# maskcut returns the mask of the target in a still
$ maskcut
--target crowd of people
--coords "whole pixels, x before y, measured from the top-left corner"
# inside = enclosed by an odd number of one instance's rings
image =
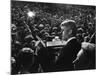
[[[12,74],[25,73],[38,73],[42,72],[55,71],[55,68],[49,67],[51,66],[50,62],[54,62],[55,61],[51,61],[47,58],[46,59],[46,55],[48,56],[48,52],[43,52],[46,51],[45,48],[44,44],[49,41],[53,41],[57,36],[61,41],[62,37],[62,33],[61,24],[63,21],[68,19],[73,20],[76,22],[76,29],[77,29],[76,33],[76,37],[80,44],[82,44],[82,42],[86,42],[91,43],[87,45],[90,47],[92,42],[94,47],[95,43],[96,29],[96,10],[95,6],[89,6],[73,5],[59,4],[49,3],[45,3],[33,2],[35,3],[30,2],[12,1],[11,6],[11,70]],[[45,62],[42,63],[40,59],[41,59],[41,55],[45,57],[43,58],[48,60],[45,60],[49,62],[49,63]],[[77,64],[76,60],[78,60],[81,53],[81,51],[78,55],[78,56],[74,62]],[[78,64],[79,68],[81,67]],[[49,57],[52,58],[53,56]],[[54,64],[52,65],[53,67],[54,65]],[[43,67],[46,66],[45,68]],[[42,53],[46,53],[44,54]],[[28,68],[28,72],[27,70]]]

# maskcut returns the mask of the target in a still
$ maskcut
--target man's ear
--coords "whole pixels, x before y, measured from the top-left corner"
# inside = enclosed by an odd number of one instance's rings
[[[72,34],[72,30],[69,30],[69,35],[71,35]]]

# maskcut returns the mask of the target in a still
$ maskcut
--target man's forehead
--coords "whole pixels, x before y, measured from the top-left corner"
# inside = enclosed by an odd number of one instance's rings
[[[61,26],[61,29],[69,29],[71,27],[69,26],[65,27],[67,26]]]

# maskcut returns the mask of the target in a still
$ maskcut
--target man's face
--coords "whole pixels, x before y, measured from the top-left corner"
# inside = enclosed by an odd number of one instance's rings
[[[62,33],[62,40],[67,40],[68,39],[70,34],[70,29],[71,31],[70,27],[62,26],[61,25]]]

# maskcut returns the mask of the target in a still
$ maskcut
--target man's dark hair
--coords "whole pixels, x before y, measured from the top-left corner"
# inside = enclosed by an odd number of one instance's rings
[[[18,59],[20,64],[24,66],[22,67],[28,67],[29,64],[31,64],[34,56],[33,50],[29,48],[23,48],[19,53],[18,55]]]

